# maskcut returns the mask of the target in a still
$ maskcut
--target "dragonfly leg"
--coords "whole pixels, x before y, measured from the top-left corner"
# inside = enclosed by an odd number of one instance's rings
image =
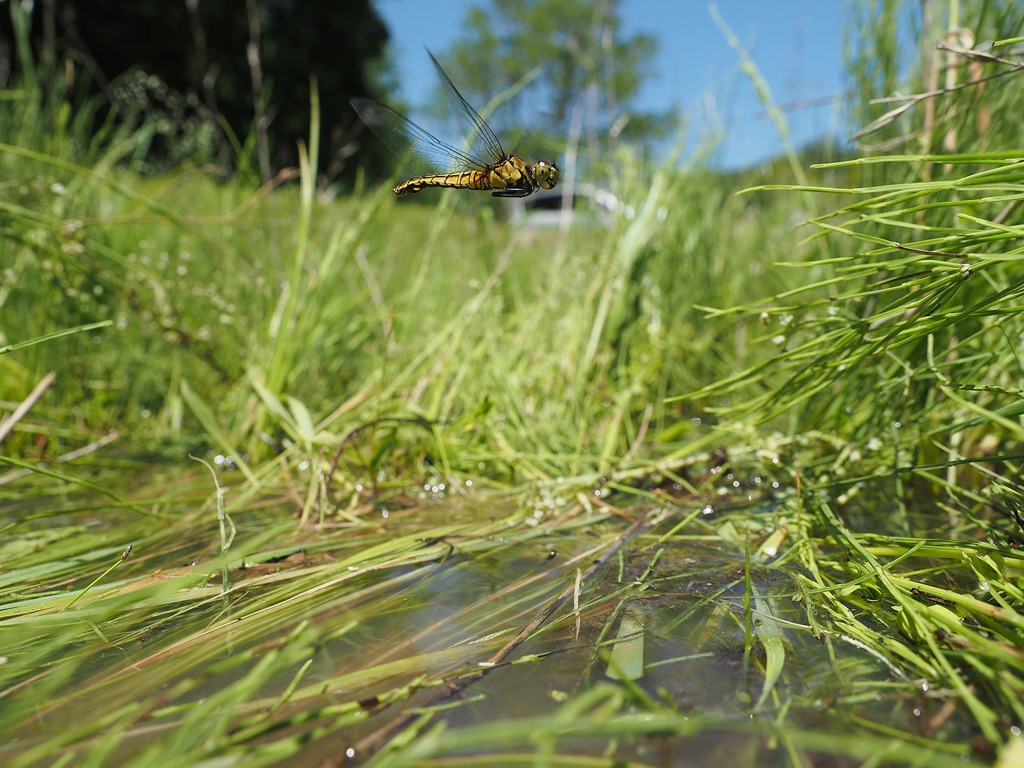
[[[520,198],[528,196],[533,193],[534,189],[531,187],[509,187],[491,192],[493,197],[504,198]]]

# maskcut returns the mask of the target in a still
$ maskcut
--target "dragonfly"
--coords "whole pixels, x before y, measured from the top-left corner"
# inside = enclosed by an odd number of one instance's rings
[[[371,99],[353,98],[351,104],[361,119],[405,165],[422,167],[433,172],[408,178],[392,190],[397,197],[419,192],[427,188],[452,188],[487,191],[497,198],[523,198],[541,189],[553,189],[559,180],[560,172],[555,163],[542,160],[531,164],[504,150],[497,136],[475,109],[465,100],[432,54],[428,52],[434,67],[459,115],[471,129],[472,137],[469,148],[464,151],[442,141],[392,108]]]

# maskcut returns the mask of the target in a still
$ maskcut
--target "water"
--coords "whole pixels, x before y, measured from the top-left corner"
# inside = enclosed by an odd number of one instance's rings
[[[101,530],[113,546],[126,536],[135,540],[135,558],[67,613],[19,614],[0,625],[0,640],[14,640],[12,619],[36,631],[6,644],[2,760],[37,766],[101,753],[106,764],[143,765],[169,744],[189,761],[248,754],[257,765],[260,748],[281,750],[280,765],[345,764],[345,750],[355,749],[357,763],[418,722],[421,734],[442,722],[445,730],[413,743],[443,762],[478,755],[525,755],[502,764],[533,764],[537,754],[587,756],[654,766],[791,765],[800,760],[831,766],[858,765],[902,732],[889,762],[902,765],[925,753],[934,768],[978,758],[963,746],[975,735],[950,694],[902,674],[909,667],[895,644],[887,657],[852,638],[854,618],[905,645],[868,601],[852,602],[849,617],[828,614],[830,604],[807,592],[807,566],[766,555],[757,547],[781,526],[771,506],[732,517],[720,498],[711,517],[696,509],[663,511],[653,526],[623,540],[629,519],[582,515],[556,523],[470,500],[426,507],[391,505],[388,518],[324,529],[300,528],[280,508],[235,515],[239,535],[225,562],[218,558],[216,517],[185,518],[144,535],[145,523],[107,520]],[[622,641],[639,674],[628,680],[610,666],[613,650]],[[221,573],[226,562],[230,589],[224,592]],[[783,554],[794,537],[781,537]]]

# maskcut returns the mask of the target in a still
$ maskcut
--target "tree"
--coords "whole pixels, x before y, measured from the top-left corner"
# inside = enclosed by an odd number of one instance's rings
[[[658,45],[654,37],[640,33],[622,39],[618,0],[491,0],[488,7],[472,7],[465,22],[466,32],[442,61],[451,78],[471,103],[482,106],[491,97],[518,83],[540,64],[543,71],[517,98],[517,114],[542,114],[565,138],[582,135],[593,154],[611,148],[621,139],[641,141],[661,134],[668,121],[666,115],[636,112],[629,108],[649,70]],[[521,105],[528,100],[531,109],[525,111]]]
[[[134,0],[50,0],[36,3],[19,3],[17,8],[0,13],[0,79],[8,69],[25,78],[39,61],[39,88],[60,87],[68,71],[90,86],[88,95],[104,98],[118,115],[133,115],[168,128],[162,145],[153,145],[146,166],[157,169],[173,164],[185,126],[201,122],[215,138],[215,159],[228,171],[238,159],[229,139],[255,136],[262,176],[267,177],[281,167],[297,165],[296,143],[309,137],[310,79],[315,76],[320,91],[322,140],[321,170],[355,170],[351,162],[343,168],[339,160],[351,142],[345,134],[355,120],[347,99],[369,93],[367,64],[382,53],[388,33],[369,0]],[[19,40],[12,19],[28,27],[28,41],[17,51]],[[131,71],[155,77],[125,78]]]

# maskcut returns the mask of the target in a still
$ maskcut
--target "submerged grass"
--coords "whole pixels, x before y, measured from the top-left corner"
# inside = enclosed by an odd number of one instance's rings
[[[1020,121],[992,119],[1002,149],[863,158],[811,169],[792,195],[766,192],[762,173],[731,178],[699,168],[650,167],[623,150],[612,185],[624,208],[609,226],[533,232],[453,194],[425,206],[395,204],[386,189],[342,201],[316,195],[314,135],[299,175],[254,191],[240,182],[216,183],[195,167],[164,178],[140,178],[123,167],[131,139],[90,148],[88,166],[52,137],[74,135],[68,115],[13,101],[11,143],[0,147],[4,179],[0,290],[0,441],[0,761],[7,765],[569,765],[1011,765],[1024,719],[1024,653],[1019,328]],[[797,214],[816,230],[803,243],[792,225]],[[979,107],[966,102],[948,115],[968,122]]]

